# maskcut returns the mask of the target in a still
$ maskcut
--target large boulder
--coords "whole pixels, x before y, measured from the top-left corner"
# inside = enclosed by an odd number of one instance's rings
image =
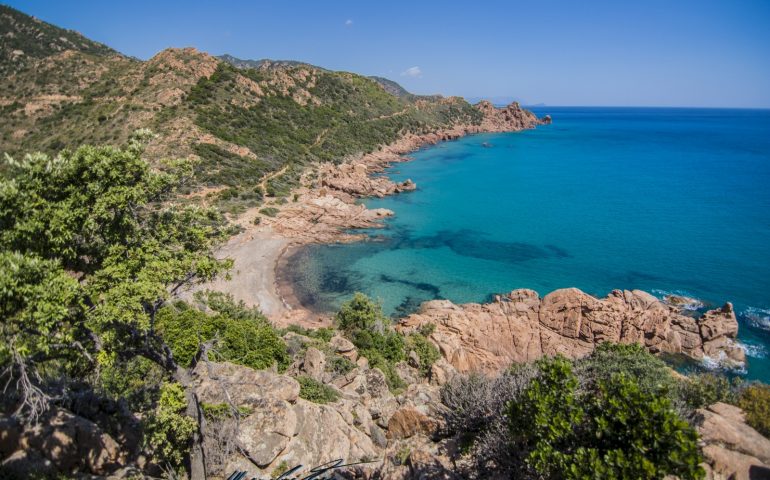
[[[309,347],[306,351],[303,362],[303,371],[309,376],[318,381],[322,380],[325,369],[326,361],[325,355],[319,350],[313,347]]]
[[[493,373],[515,362],[529,362],[544,356],[560,354],[570,358],[578,358],[589,354],[600,343],[609,341],[623,343],[640,343],[653,353],[665,352],[684,355],[696,359],[708,358],[730,366],[740,366],[745,360],[744,352],[735,341],[738,325],[731,305],[707,312],[699,320],[683,314],[677,307],[669,306],[644,291],[613,291],[605,299],[598,299],[575,288],[554,291],[542,298],[532,290],[521,289],[496,297],[492,303],[456,305],[446,300],[436,300],[424,303],[419,312],[401,320],[397,328],[403,332],[412,332],[429,323],[437,326],[429,338],[439,349],[444,359],[458,372],[481,371]]]
[[[0,447],[2,451],[2,464],[5,469],[22,474],[28,466],[38,473],[55,472],[66,474],[77,472],[86,472],[98,475],[104,475],[116,469],[126,459],[117,442],[97,425],[89,420],[63,409],[54,408],[35,425],[25,427],[9,417],[0,417]]]
[[[706,462],[707,478],[715,480],[747,480],[770,479],[770,441],[746,424],[743,412],[737,407],[722,403],[717,403],[707,408],[698,410],[696,427],[701,438],[703,452]]]
[[[195,382],[195,389],[200,401],[210,404],[232,403],[237,406],[260,405],[262,401],[271,399],[284,401],[292,403],[298,399],[300,387],[299,383],[291,377],[264,370],[260,371],[226,362],[219,363],[213,362],[199,362],[193,371]]]

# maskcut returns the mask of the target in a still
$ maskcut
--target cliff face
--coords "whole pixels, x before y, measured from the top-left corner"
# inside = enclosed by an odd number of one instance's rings
[[[523,289],[515,290],[507,295],[497,297],[493,303],[457,305],[445,300],[426,302],[420,311],[402,320],[398,328],[406,333],[430,322],[437,326],[430,338],[439,348],[444,358],[460,372],[478,371],[495,372],[515,362],[529,362],[544,356],[563,355],[569,358],[587,356],[600,342],[640,343],[653,353],[682,354],[694,359],[708,358],[727,365],[736,365],[745,362],[744,352],[735,342],[738,326],[731,304],[707,312],[699,320],[682,314],[678,309],[664,304],[646,292],[614,290],[607,298],[601,300],[573,288],[554,291],[541,299],[535,291]]]

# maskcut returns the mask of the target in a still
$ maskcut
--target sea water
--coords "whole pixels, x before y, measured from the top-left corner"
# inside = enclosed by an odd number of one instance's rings
[[[764,110],[542,107],[535,113],[552,115],[554,124],[516,133],[474,135],[418,150],[410,155],[412,161],[396,164],[385,173],[397,182],[410,177],[419,187],[413,192],[362,202],[371,208],[387,208],[396,212],[383,229],[369,231],[371,240],[352,244],[307,247],[294,255],[287,268],[301,302],[312,309],[332,310],[358,290],[380,300],[388,314],[405,315],[427,300],[442,298],[458,303],[488,301],[492,294],[528,287],[544,295],[558,288],[576,287],[601,298],[614,289],[642,289],[659,296],[674,293],[698,298],[708,309],[733,301],[739,316],[741,341],[748,353],[748,377],[770,380],[770,111]]]

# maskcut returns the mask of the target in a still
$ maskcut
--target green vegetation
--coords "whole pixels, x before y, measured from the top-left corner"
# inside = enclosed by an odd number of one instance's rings
[[[388,385],[391,390],[397,391],[407,386],[396,371],[395,364],[406,359],[404,338],[389,327],[390,321],[383,313],[381,305],[371,300],[362,293],[357,292],[351,300],[343,304],[335,318],[337,325],[359,350],[359,354],[367,358],[371,367],[378,368],[385,374]]]
[[[514,478],[552,478],[556,479],[609,478],[614,479],[661,478],[671,474],[683,479],[703,478],[704,472],[699,466],[702,460],[697,445],[697,434],[682,415],[683,400],[678,393],[678,382],[664,364],[639,346],[604,344],[586,359],[570,361],[561,357],[543,359],[532,364],[516,365],[496,378],[475,375],[459,377],[442,388],[442,401],[448,407],[447,426],[455,434],[478,473],[503,473]]]
[[[742,391],[736,404],[745,411],[747,423],[763,435],[770,438],[770,385],[762,384],[754,384],[749,386]]]
[[[208,354],[209,358],[216,361],[227,361],[257,369],[264,369],[277,365],[279,370],[285,369],[289,363],[286,346],[270,323],[257,309],[247,308],[241,303],[234,302],[231,296],[216,292],[211,292],[196,297],[213,315],[181,303],[161,309],[157,315],[156,328],[158,333],[169,346],[177,363],[184,366],[191,366],[202,344],[215,340],[216,348],[212,348]]]
[[[279,213],[279,209],[274,207],[267,207],[260,209],[260,213],[269,217],[274,217]]]
[[[676,386],[672,390],[674,401],[681,405],[685,409],[689,411],[708,406],[718,402],[723,402],[732,404],[736,404],[742,385],[741,379],[731,379],[722,374],[708,373],[701,373],[688,376],[686,380],[676,382]]]
[[[697,436],[693,428],[677,416],[666,397],[647,392],[628,376],[622,373],[613,374],[611,378],[595,378],[595,387],[586,392],[578,390],[579,381],[572,369],[572,364],[562,357],[538,362],[538,376],[532,380],[519,398],[511,402],[508,412],[512,448],[524,457],[524,465],[546,478],[578,479],[599,476],[603,478],[632,479],[644,478],[655,479],[671,474],[683,479],[703,478],[704,472],[699,465],[702,461],[697,446]]]
[[[192,418],[185,415],[185,411],[187,407],[187,402],[183,388],[178,383],[169,383],[162,386],[157,407],[152,415],[148,416],[145,427],[146,431],[145,442],[159,459],[166,462],[174,471],[178,471],[182,466],[183,461],[187,454],[193,434],[197,427],[196,421]]]
[[[236,416],[245,416],[251,414],[252,410],[247,407],[243,406],[238,407],[236,411],[231,405],[225,403],[215,404],[201,403],[201,409],[207,420],[217,422]]]
[[[329,342],[335,333],[334,329],[328,327],[324,327],[316,329],[311,329],[305,328],[299,325],[292,324],[283,329],[282,333],[291,332],[311,338],[318,339],[324,342]]]
[[[84,146],[54,158],[41,154],[27,155],[21,160],[7,160],[0,182],[0,322],[0,369],[6,389],[1,401],[3,411],[13,411],[20,420],[33,424],[52,404],[67,405],[69,395],[101,395],[125,399],[147,419],[144,428],[147,443],[159,460],[177,468],[186,454],[190,431],[195,428],[195,420],[184,416],[189,379],[180,374],[179,366],[156,328],[170,296],[184,285],[210,279],[229,268],[230,262],[216,260],[211,254],[212,246],[225,239],[229,231],[219,213],[194,206],[181,206],[171,202],[178,185],[193,174],[189,162],[166,162],[164,171],[155,171],[141,158],[143,141],[150,137],[148,132],[140,132],[123,148]],[[222,299],[209,299],[208,307],[218,315],[241,321],[251,318],[256,322],[255,334],[274,342],[276,336],[248,312],[244,312]],[[246,345],[234,342],[233,322],[223,321],[220,333],[227,338],[225,354],[237,356]],[[254,364],[263,361],[239,357]],[[275,359],[281,354],[267,353]],[[241,332],[251,332],[245,325]],[[189,349],[189,340],[182,342]]]
[[[336,401],[341,397],[335,389],[324,384],[308,376],[300,376],[296,378],[300,385],[300,391],[299,396],[304,399],[312,402],[322,404],[331,403]]]
[[[441,355],[437,347],[432,343],[421,333],[414,333],[406,336],[406,347],[407,351],[411,350],[416,352],[419,358],[419,368],[421,375],[427,377],[430,373],[431,367],[435,361],[439,359]]]
[[[396,392],[407,386],[396,370],[396,363],[406,360],[409,351],[415,351],[420,359],[420,373],[424,376],[428,376],[433,363],[441,357],[438,349],[420,332],[413,333],[405,337],[393,330],[390,325],[390,319],[384,315],[380,304],[371,300],[364,294],[357,292],[352,299],[342,305],[335,318],[337,326],[352,342],[359,350],[359,354],[367,358],[371,366],[380,369],[385,375],[389,388]],[[429,335],[432,331],[429,327],[422,331]]]

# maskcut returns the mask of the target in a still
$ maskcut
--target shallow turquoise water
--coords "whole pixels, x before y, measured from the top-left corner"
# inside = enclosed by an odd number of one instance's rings
[[[748,110],[581,108],[543,108],[536,113],[553,115],[554,125],[520,133],[475,135],[414,152],[411,162],[396,165],[387,173],[396,180],[411,178],[419,187],[415,192],[365,202],[370,208],[383,207],[397,212],[385,229],[372,231],[373,240],[356,244],[310,247],[298,253],[288,265],[302,303],[321,310],[331,310],[357,290],[381,299],[388,313],[406,314],[427,299],[446,298],[456,302],[485,301],[491,294],[527,287],[544,294],[558,288],[573,286],[601,297],[613,289],[643,289],[660,295],[675,292],[699,298],[712,307],[731,300],[740,314],[742,342],[749,348],[749,376],[770,380],[770,125],[770,111]]]

